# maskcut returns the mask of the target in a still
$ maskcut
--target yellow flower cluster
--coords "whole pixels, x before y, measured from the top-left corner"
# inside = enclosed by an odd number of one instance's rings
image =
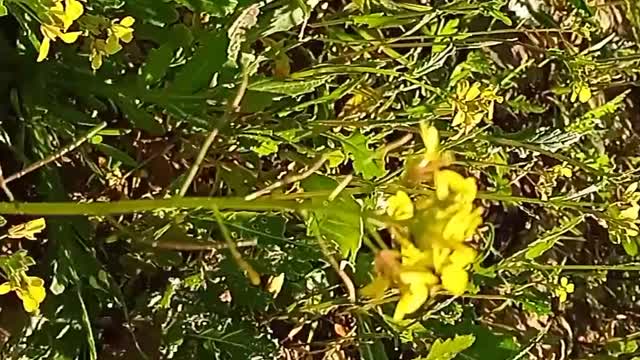
[[[41,278],[28,276],[23,273],[19,280],[13,280],[0,284],[0,295],[4,295],[12,291],[15,291],[17,296],[22,300],[24,309],[28,312],[32,313],[38,311],[40,305],[44,300],[46,296],[46,292],[44,286],[44,282]]]
[[[395,309],[394,318],[399,320],[419,309],[432,293],[442,289],[454,295],[463,295],[470,279],[465,267],[473,263],[477,253],[465,243],[474,233],[482,221],[480,208],[474,207],[473,202],[478,191],[474,178],[466,178],[454,171],[435,169],[433,174],[435,193],[414,203],[406,193],[401,190],[387,200],[387,214],[397,222],[389,227],[395,239],[400,246],[400,251],[392,250],[383,250],[378,253],[375,260],[376,278],[362,290],[364,296],[380,298],[389,287],[397,288],[400,292],[400,299]],[[423,128],[424,138],[429,138],[429,143],[438,142],[436,128]],[[432,148],[425,156],[433,157],[437,152]]]
[[[102,65],[103,61],[103,57],[107,57],[110,55],[114,55],[122,49],[120,42],[127,43],[132,42],[134,29],[132,27],[135,22],[135,18],[128,16],[121,19],[117,19],[113,20],[107,30],[107,36],[106,40],[100,39],[94,39],[92,46],[90,57],[91,65],[94,70],[99,69]]]
[[[52,42],[59,38],[66,43],[74,43],[82,33],[81,31],[68,31],[70,27],[84,12],[84,6],[77,0],[64,0],[64,6],[62,0],[55,0],[52,6],[49,7],[46,15],[47,19],[42,22],[40,28],[43,38],[41,43],[37,60],[39,62],[43,61],[47,57]]]
[[[456,87],[456,93],[451,102],[454,114],[452,126],[462,126],[465,132],[469,131],[484,119],[491,121],[493,118],[494,106],[496,101],[500,103],[504,100],[502,97],[497,95],[495,89],[491,87],[483,87],[478,81],[471,85],[465,80],[461,80]]]

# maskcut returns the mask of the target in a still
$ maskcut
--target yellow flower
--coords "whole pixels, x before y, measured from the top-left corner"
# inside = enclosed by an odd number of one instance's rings
[[[118,53],[122,48],[120,41],[127,43],[131,42],[133,38],[133,34],[134,30],[131,26],[135,23],[135,18],[128,16],[120,20],[120,19],[113,20],[109,29],[107,30],[108,34],[106,40],[100,39],[95,39],[92,44],[92,48],[90,58],[92,69],[97,70],[102,66],[104,57]]]
[[[446,290],[455,295],[461,295],[465,292],[469,280],[469,276],[466,270],[462,267],[456,264],[451,264],[446,266],[442,269],[441,276],[442,287]]]
[[[64,8],[61,1],[57,1],[53,6],[49,8],[49,13],[51,22],[47,24],[43,23],[40,28],[43,38],[39,50],[37,61],[40,62],[46,59],[50,49],[51,43],[58,38],[62,39],[66,43],[72,43],[76,41],[81,33],[80,31],[71,32],[67,32],[72,23],[80,17],[84,11],[82,4],[76,0],[65,0]]]
[[[439,280],[432,272],[426,270],[424,271],[404,271],[399,274],[399,279],[402,284],[400,288],[401,294],[400,299],[397,304],[395,309],[394,316],[394,320],[402,320],[405,315],[413,313],[419,309],[429,297],[430,287],[437,284]]]
[[[19,284],[9,281],[0,285],[0,295],[8,294],[11,291],[15,291],[17,296],[22,300],[24,309],[28,312],[32,313],[38,311],[40,303],[42,303],[46,296],[46,292],[44,288],[44,282],[41,278],[37,277],[24,276]]]
[[[135,22],[135,18],[128,16],[120,20],[117,19],[112,22],[112,28],[111,26],[112,33],[116,38],[126,43],[132,42],[133,37],[133,33],[134,29],[130,27],[132,27]]]
[[[36,240],[35,234],[39,233],[46,228],[46,223],[44,218],[38,218],[25,223],[13,226],[9,229],[7,235],[9,238],[16,239],[25,238],[29,240]]]
[[[493,117],[495,102],[502,102],[503,98],[496,94],[495,88],[488,86],[483,89],[481,83],[476,82],[471,86],[467,80],[462,80],[456,84],[456,93],[451,102],[454,115],[452,122],[452,126],[462,126],[466,132],[471,129],[486,117],[490,121]]]
[[[575,289],[575,288],[574,284],[569,282],[568,278],[564,277],[563,276],[560,280],[560,287],[555,290],[555,292],[559,299],[560,303],[564,303],[567,299],[568,294],[573,293]]]
[[[462,245],[453,251],[449,259],[451,263],[462,267],[472,264],[476,257],[476,251],[468,246]]]
[[[470,202],[475,199],[477,192],[477,187],[474,178],[466,178],[454,171],[450,170],[443,170],[436,173],[434,179],[437,199],[441,201],[466,202]]]
[[[398,191],[395,195],[391,196],[388,200],[387,211],[388,215],[397,220],[407,220],[412,218],[414,214],[414,207],[412,202],[406,192],[402,191]]]

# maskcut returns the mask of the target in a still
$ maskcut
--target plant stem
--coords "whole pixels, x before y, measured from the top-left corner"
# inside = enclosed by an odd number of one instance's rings
[[[72,143],[66,146],[55,153],[50,155],[43,159],[38,161],[15,173],[5,178],[3,184],[6,184],[23,176],[63,156],[76,148],[89,139],[94,136],[108,125],[106,122],[102,122],[94,127],[87,133]]]
[[[310,203],[291,200],[276,200],[268,198],[250,201],[235,197],[174,197],[166,199],[142,200],[127,200],[111,202],[78,203],[70,202],[48,202],[44,203],[28,202],[0,202],[0,214],[31,215],[87,215],[100,216],[120,214],[126,214],[154,210],[164,208],[175,208],[192,209],[201,208],[212,209],[216,207],[223,210],[227,209],[256,211],[277,210],[298,210],[311,208]]]

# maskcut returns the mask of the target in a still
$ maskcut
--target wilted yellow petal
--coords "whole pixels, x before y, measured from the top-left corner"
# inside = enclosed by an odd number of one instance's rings
[[[455,295],[462,295],[466,290],[469,278],[468,273],[461,267],[453,264],[443,267],[441,274],[441,279],[443,288],[451,293]]]
[[[388,200],[387,211],[388,215],[397,220],[406,220],[411,219],[414,215],[414,207],[412,202],[406,192],[402,191],[398,191],[395,195],[391,196]]]
[[[275,299],[277,297],[283,286],[285,278],[285,275],[286,274],[282,273],[277,276],[272,276],[269,280],[267,284],[267,292],[271,293]]]
[[[37,62],[42,62],[48,55],[50,48],[50,39],[46,37],[42,40],[39,50],[39,54],[37,60]]]

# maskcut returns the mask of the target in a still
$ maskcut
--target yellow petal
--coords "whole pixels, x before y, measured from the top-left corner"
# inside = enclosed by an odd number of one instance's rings
[[[130,16],[127,16],[120,21],[120,25],[124,26],[125,27],[130,27],[135,23],[135,19],[134,18]]]
[[[113,34],[112,35],[108,37],[105,43],[105,50],[107,54],[112,55],[116,53],[122,49],[122,47],[119,43],[119,41],[117,37]]]
[[[39,50],[39,54],[37,60],[37,62],[42,62],[48,55],[50,48],[50,39],[46,36],[42,41]]]
[[[456,126],[464,123],[465,121],[465,114],[462,110],[458,110],[454,117],[452,122],[452,126]]]
[[[126,43],[130,43],[133,39],[133,31],[128,31],[120,36],[120,40]]]
[[[32,286],[34,287],[29,287],[29,294],[33,300],[34,299],[37,303],[40,303],[45,299],[46,295],[46,290],[41,286]]]
[[[441,279],[443,288],[451,293],[455,295],[462,295],[466,290],[469,278],[468,273],[461,267],[453,264],[444,267],[441,274]]]
[[[43,36],[54,41],[57,37],[61,32],[56,27],[48,25],[41,25],[40,29]]]
[[[476,255],[476,251],[470,247],[465,245],[463,245],[454,250],[450,257],[450,261],[454,264],[463,267],[472,263],[475,259]]]
[[[456,94],[459,99],[463,99],[469,89],[469,85],[468,81],[464,80],[462,81],[460,81],[457,85]]]
[[[405,284],[410,285],[436,285],[439,281],[438,277],[431,272],[427,270],[428,271],[404,271],[400,273],[400,281]]]
[[[12,287],[10,283],[8,282],[6,282],[0,285],[0,295],[4,295],[12,291]]]
[[[76,0],[66,0],[66,5],[65,14],[68,19],[72,21],[76,20],[83,14],[84,10],[82,3]]]
[[[91,62],[91,66],[93,70],[98,70],[102,65],[102,54],[99,52],[97,52],[90,57]]]
[[[21,299],[23,303],[24,310],[30,313],[37,311],[39,306],[39,303],[34,299],[30,296],[25,294],[21,294],[20,292],[16,292]]]
[[[398,191],[395,195],[391,196],[388,201],[387,210],[388,215],[397,220],[406,220],[411,219],[414,215],[414,207],[412,202],[406,192],[402,191]]]
[[[634,220],[638,219],[638,217],[640,210],[640,206],[637,204],[633,204],[632,206],[620,212],[620,215],[622,218]]]
[[[481,93],[480,88],[480,83],[475,82],[466,93],[465,96],[465,100],[468,101],[472,101],[476,99],[480,94]]]
[[[433,126],[428,126],[424,121],[420,125],[421,136],[425,146],[425,156],[432,157],[436,155],[439,151],[439,134],[437,129]]]
[[[61,33],[59,36],[65,43],[70,44],[75,42],[82,33],[83,32],[78,31],[76,32]]]
[[[587,84],[583,84],[580,88],[578,96],[578,100],[582,103],[586,103],[592,96],[591,90]]]
[[[410,314],[418,310],[424,303],[428,299],[429,295],[429,287],[422,285],[414,285],[409,287],[409,290],[402,292],[400,299],[397,304],[394,315],[394,320],[398,321],[403,319],[405,315]]]

